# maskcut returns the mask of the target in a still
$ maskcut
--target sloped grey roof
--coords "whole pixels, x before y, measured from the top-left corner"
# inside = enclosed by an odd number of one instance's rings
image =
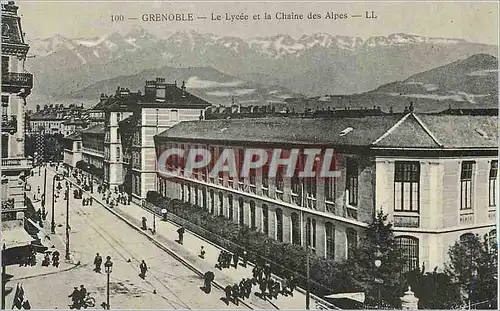
[[[406,115],[398,114],[379,116],[313,119],[295,118],[228,119],[203,121],[188,121],[182,122],[154,137],[160,140],[170,139],[205,141],[239,142],[265,143],[339,145],[337,146],[369,146],[387,148],[498,148],[498,116],[442,115],[428,115],[411,113]],[[347,128],[353,128],[347,134],[341,135]]]

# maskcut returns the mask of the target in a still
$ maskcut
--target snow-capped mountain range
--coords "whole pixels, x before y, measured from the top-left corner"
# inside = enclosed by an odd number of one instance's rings
[[[296,92],[308,95],[333,94],[347,94],[364,92],[396,80],[402,80],[416,73],[431,69],[478,53],[497,54],[497,48],[491,45],[472,43],[460,39],[432,38],[400,33],[365,39],[321,33],[294,38],[282,34],[270,37],[242,38],[205,34],[194,31],[179,31],[160,39],[137,25],[128,33],[122,34],[117,32],[94,38],[79,38],[75,39],[58,36],[30,41],[30,54],[37,56],[27,62],[27,69],[35,74],[35,91],[50,97],[58,97],[76,92],[99,81],[137,74],[144,70],[167,67],[180,68],[211,67],[238,80],[267,85],[278,85]]]

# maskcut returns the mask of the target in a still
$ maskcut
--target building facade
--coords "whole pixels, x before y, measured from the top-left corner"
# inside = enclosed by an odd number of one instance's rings
[[[13,208],[20,209],[25,207],[24,198],[25,185],[22,176],[27,176],[32,167],[32,161],[25,157],[25,114],[26,98],[31,92],[33,84],[33,75],[25,71],[24,66],[29,47],[25,42],[20,19],[17,13],[18,8],[13,1],[1,4],[2,14],[2,84],[1,88],[2,110],[2,139],[1,143],[2,159],[1,167],[2,175],[2,200],[10,199]],[[16,217],[16,213],[12,213],[9,217]],[[2,209],[2,219],[4,219],[4,209]],[[5,201],[1,201],[3,206]]]
[[[245,151],[250,148],[283,149],[282,158],[293,149],[316,148],[320,150],[335,149],[335,168],[340,174],[334,178],[316,178],[284,177],[280,171],[273,177],[269,178],[268,165],[252,172],[246,178],[236,178],[225,173],[218,176],[209,176],[210,167],[189,177],[179,174],[165,178],[158,174],[156,189],[163,195],[199,205],[214,214],[222,215],[241,225],[246,225],[282,242],[310,246],[317,255],[336,260],[349,259],[360,238],[377,211],[381,210],[389,216],[406,260],[407,270],[423,265],[427,267],[442,267],[447,260],[447,248],[463,235],[474,233],[496,236],[497,174],[498,140],[496,116],[471,116],[421,115],[412,113],[405,114],[331,119],[311,119],[277,118],[183,122],[154,137],[158,156],[167,148],[204,148],[217,155],[227,148],[234,150],[236,167],[240,167]],[[172,169],[180,168],[177,161],[166,163]]]
[[[78,162],[82,160],[82,139],[80,133],[76,132],[72,134],[64,137],[64,154],[63,163],[65,167],[69,167],[74,168]]]
[[[105,133],[104,124],[98,124],[91,127],[80,132],[81,137],[82,141],[82,159],[88,167],[94,171],[103,171],[104,167],[104,159],[105,155],[104,144],[104,139]]]
[[[25,231],[24,227],[26,207],[25,199],[26,179],[32,168],[32,160],[25,157],[25,114],[26,98],[31,92],[34,77],[23,68],[29,48],[25,41],[21,25],[21,20],[18,14],[18,8],[13,1],[1,4],[2,26],[2,70],[1,89],[2,111],[2,138],[0,146],[2,155],[1,164],[1,193],[2,205],[1,209],[2,231],[2,265],[20,263],[19,259],[30,250],[31,243],[34,239]]]

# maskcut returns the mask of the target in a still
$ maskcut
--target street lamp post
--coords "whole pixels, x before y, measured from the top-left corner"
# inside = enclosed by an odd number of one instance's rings
[[[59,178],[59,175],[57,174],[55,175],[54,176],[52,182],[52,205],[51,224],[51,233],[54,234],[55,234],[55,180]],[[45,197],[44,195],[44,199],[45,201]],[[45,214],[44,210],[43,213],[44,214]]]
[[[306,305],[305,309],[308,310],[309,310],[310,306],[310,253],[310,247],[308,244],[306,247],[306,280]]]
[[[383,279],[379,278],[375,278],[375,283],[378,284],[378,300],[377,304],[379,309],[381,308],[382,301],[381,294],[381,287],[383,283]],[[382,263],[382,262],[380,259],[382,255],[379,249],[377,249],[377,251],[375,255],[376,260],[375,258],[374,264],[377,269],[377,272],[379,272],[379,268],[381,267]]]
[[[6,267],[5,265],[3,255],[2,258],[2,306],[1,304],[2,310],[3,310],[7,309],[5,308],[6,286],[6,281],[7,283],[6,276]],[[2,249],[4,250],[1,252],[5,251],[6,247],[5,242]],[[1,254],[4,255],[6,254]]]
[[[109,311],[110,307],[110,301],[109,303],[110,297],[109,289],[110,287],[110,275],[112,271],[113,263],[110,256],[107,256],[106,261],[104,264],[105,268],[105,271],[107,275],[107,293],[106,307]]]
[[[44,190],[42,206],[42,219],[45,220],[46,218],[45,208],[46,202],[46,193],[47,175],[47,167],[45,167],[44,176]]]
[[[66,204],[66,252],[65,256],[66,260],[70,260],[70,244],[69,225],[69,200],[70,202],[69,195],[69,186],[66,190],[67,199]]]

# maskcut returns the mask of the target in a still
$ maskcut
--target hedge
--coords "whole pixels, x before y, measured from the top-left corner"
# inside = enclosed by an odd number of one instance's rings
[[[234,253],[240,253],[245,249],[248,254],[248,261],[262,264],[266,262],[270,263],[273,274],[283,277],[294,274],[301,288],[306,288],[306,252],[301,246],[278,242],[262,233],[252,230],[248,227],[236,224],[222,216],[211,215],[208,210],[201,207],[174,199],[165,198],[153,191],[148,191],[146,201],[179,217],[183,220],[182,224],[189,230]],[[310,260],[310,286],[311,292],[321,297],[333,293],[358,291],[362,289],[358,286],[351,273],[347,262],[337,262],[318,257],[311,253]]]

